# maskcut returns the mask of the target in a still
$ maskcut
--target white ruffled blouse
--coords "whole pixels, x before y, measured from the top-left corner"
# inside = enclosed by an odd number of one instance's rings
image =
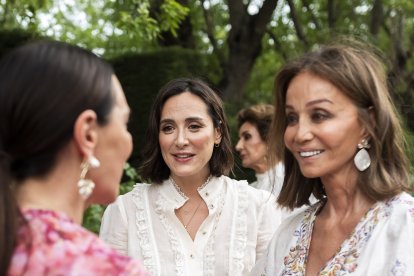
[[[104,214],[101,227],[100,237],[117,249],[127,255],[140,259],[148,271],[153,275],[247,275],[253,267],[255,263],[264,253],[270,240],[281,221],[281,211],[276,208],[275,199],[272,195],[265,191],[255,189],[249,186],[246,181],[237,181],[224,176],[212,178],[206,186],[199,190],[201,196],[208,206],[209,214],[198,230],[193,241],[173,211],[183,206],[186,200],[177,191],[168,179],[160,185],[137,184],[132,191],[119,197],[116,202],[108,206]]]

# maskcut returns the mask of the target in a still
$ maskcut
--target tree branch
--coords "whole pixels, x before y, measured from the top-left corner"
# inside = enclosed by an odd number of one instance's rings
[[[296,9],[292,0],[287,0],[290,10],[290,13],[289,13],[294,25],[295,30],[298,38],[305,47],[306,48],[308,48],[308,42],[303,32],[302,27],[298,19]]]

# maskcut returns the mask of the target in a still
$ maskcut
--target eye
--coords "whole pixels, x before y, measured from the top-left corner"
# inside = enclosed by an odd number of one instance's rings
[[[190,131],[195,132],[196,132],[203,126],[201,126],[197,124],[190,124],[188,127]]]
[[[298,119],[297,115],[292,113],[288,113],[286,116],[286,124],[289,126],[291,126],[297,123]]]
[[[247,133],[243,135],[244,140],[246,141],[250,140],[251,136],[251,135]]]
[[[161,131],[165,133],[166,134],[172,133],[174,129],[172,125],[164,125],[161,127]]]
[[[329,118],[330,118],[330,116],[327,112],[319,110],[313,112],[311,116],[312,121],[316,122],[317,123],[322,122]]]

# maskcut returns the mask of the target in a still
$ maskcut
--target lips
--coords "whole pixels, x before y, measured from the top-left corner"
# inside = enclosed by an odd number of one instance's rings
[[[172,154],[176,160],[181,161],[187,161],[193,157],[195,156],[195,154],[187,153],[175,153],[177,154]]]

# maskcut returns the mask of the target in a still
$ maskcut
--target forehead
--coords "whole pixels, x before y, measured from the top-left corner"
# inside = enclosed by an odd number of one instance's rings
[[[257,131],[257,127],[255,125],[248,121],[247,121],[243,123],[240,128],[239,132],[242,133],[246,131],[250,132],[254,132]]]
[[[306,106],[311,106],[318,103],[330,103],[334,105],[354,105],[350,98],[342,91],[337,87],[329,81],[311,73],[307,72],[302,72],[293,78],[288,87],[286,97],[286,105],[296,104],[300,104]]]
[[[161,112],[161,119],[168,117],[169,118],[178,118],[183,117],[181,118],[193,117],[197,116],[203,118],[209,118],[208,109],[207,104],[199,97],[189,92],[183,92],[183,93],[173,96],[167,99],[167,100],[163,106]]]

